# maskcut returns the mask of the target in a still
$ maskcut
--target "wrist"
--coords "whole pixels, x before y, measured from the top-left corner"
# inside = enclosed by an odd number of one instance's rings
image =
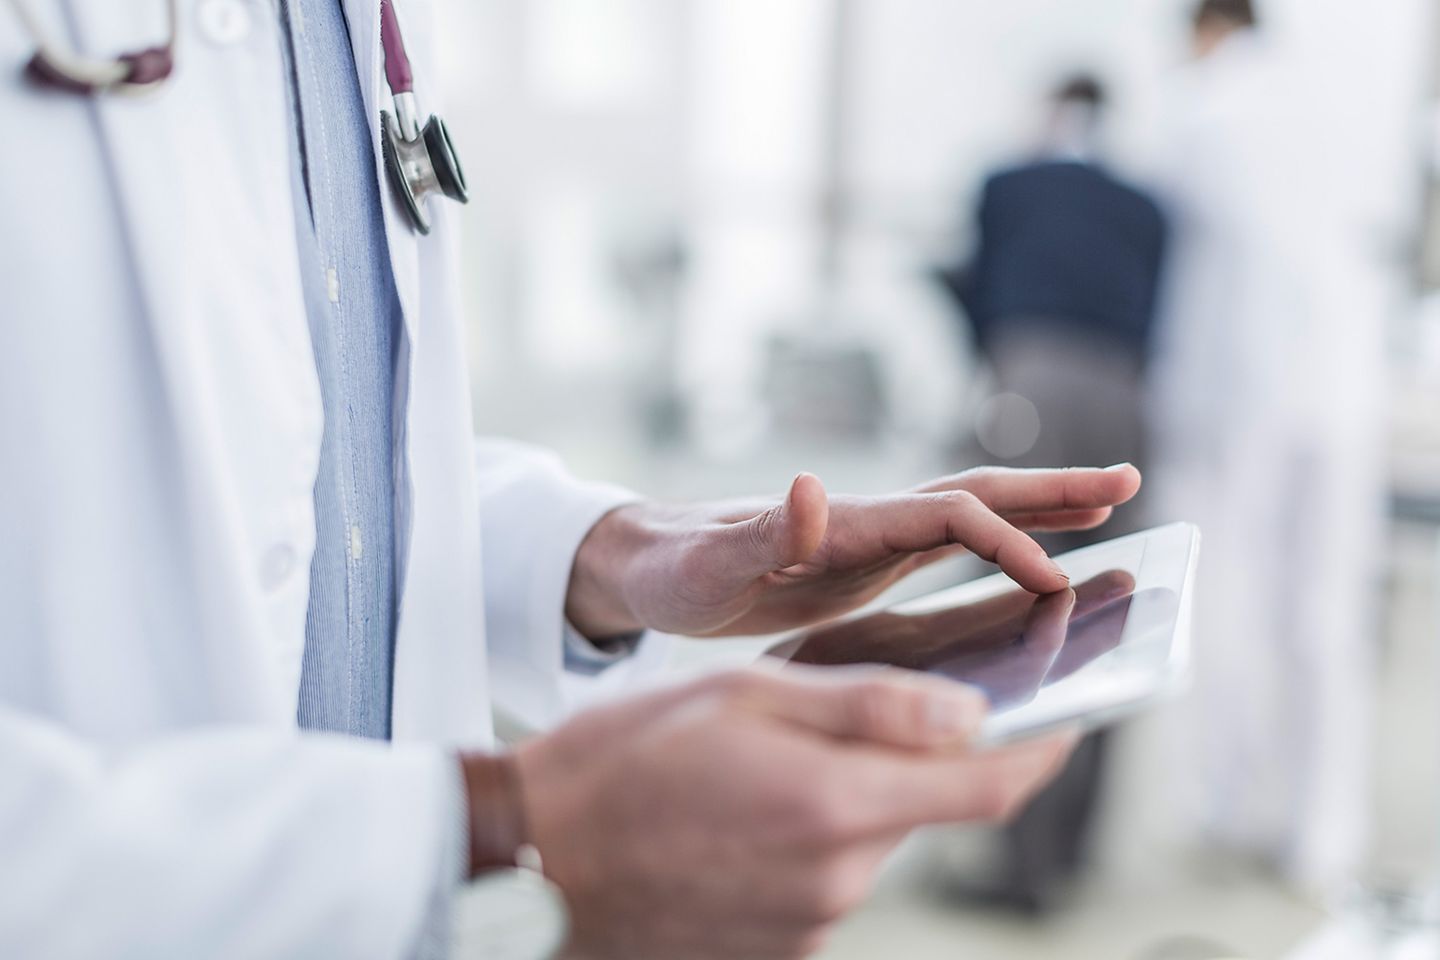
[[[626,575],[636,557],[646,548],[649,538],[640,519],[644,505],[632,504],[617,508],[604,515],[588,532],[577,550],[568,586],[565,612],[567,620],[586,638],[595,641],[632,634],[646,627],[627,602]]]
[[[530,840],[518,765],[513,755],[466,753],[459,756],[465,788],[469,828],[468,875],[473,878],[485,872],[515,866],[518,853]]]

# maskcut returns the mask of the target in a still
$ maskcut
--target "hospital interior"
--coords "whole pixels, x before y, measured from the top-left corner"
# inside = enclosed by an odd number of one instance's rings
[[[446,104],[472,187],[463,253],[477,427],[556,448],[576,472],[673,499],[776,492],[806,469],[835,491],[876,494],[977,465],[1140,464],[1147,487],[1111,533],[1190,519],[1204,535],[1190,690],[1085,742],[1058,784],[1006,828],[932,828],[910,838],[821,955],[832,960],[893,956],[916,960],[1435,957],[1440,915],[1440,602],[1440,5],[1431,0],[1256,0],[1256,22],[1222,38],[1198,36],[1186,0],[786,0],[477,0],[449,7]],[[767,642],[679,642],[668,667],[678,676],[751,661]],[[1115,241],[1072,246],[1075,263],[1048,263],[1045,245],[1018,234],[1089,230],[1087,217]],[[903,582],[888,601],[985,573],[978,561],[958,557]],[[1030,308],[993,307],[1031,269],[1050,277]],[[1027,187],[1010,176],[1048,166],[1101,171],[1098,180],[1054,179]],[[1123,296],[1086,286],[1088,271],[1119,271]]]

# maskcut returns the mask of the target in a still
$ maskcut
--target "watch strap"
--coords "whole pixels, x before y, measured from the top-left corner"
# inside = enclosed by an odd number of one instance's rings
[[[464,776],[469,814],[469,876],[474,877],[487,871],[520,866],[522,849],[530,846],[518,768],[513,754],[464,754],[460,759]]]

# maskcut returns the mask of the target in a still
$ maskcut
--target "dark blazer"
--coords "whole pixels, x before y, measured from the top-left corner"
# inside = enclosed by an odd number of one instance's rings
[[[1101,167],[1081,162],[1043,161],[1002,171],[985,183],[979,210],[979,242],[975,257],[967,267],[945,274],[945,282],[960,300],[972,322],[978,343],[983,351],[1006,321],[1033,319],[1073,325],[1076,333],[1103,335],[1143,355],[1150,337],[1168,228],[1160,207],[1148,195],[1112,177]]]

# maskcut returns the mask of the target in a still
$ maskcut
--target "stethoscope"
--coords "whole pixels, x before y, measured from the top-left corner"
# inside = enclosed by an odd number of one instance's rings
[[[420,127],[418,106],[413,89],[413,74],[392,0],[381,0],[381,35],[386,79],[391,91],[395,114],[381,110],[381,137],[386,167],[393,185],[410,215],[412,223],[421,234],[428,234],[432,225],[424,206],[431,195],[439,193],[460,203],[468,203],[468,190],[463,170],[444,120],[434,113]]]
[[[381,110],[381,139],[387,173],[414,226],[421,234],[428,234],[432,224],[425,205],[432,195],[440,194],[463,204],[469,201],[464,172],[444,121],[433,113],[421,126],[411,67],[392,0],[380,0],[381,34],[386,79],[395,111]],[[169,33],[163,44],[109,58],[90,58],[51,43],[23,0],[10,0],[10,4],[37,46],[25,69],[26,76],[35,84],[84,95],[137,92],[159,87],[172,75],[179,41],[179,0],[166,0]]]

